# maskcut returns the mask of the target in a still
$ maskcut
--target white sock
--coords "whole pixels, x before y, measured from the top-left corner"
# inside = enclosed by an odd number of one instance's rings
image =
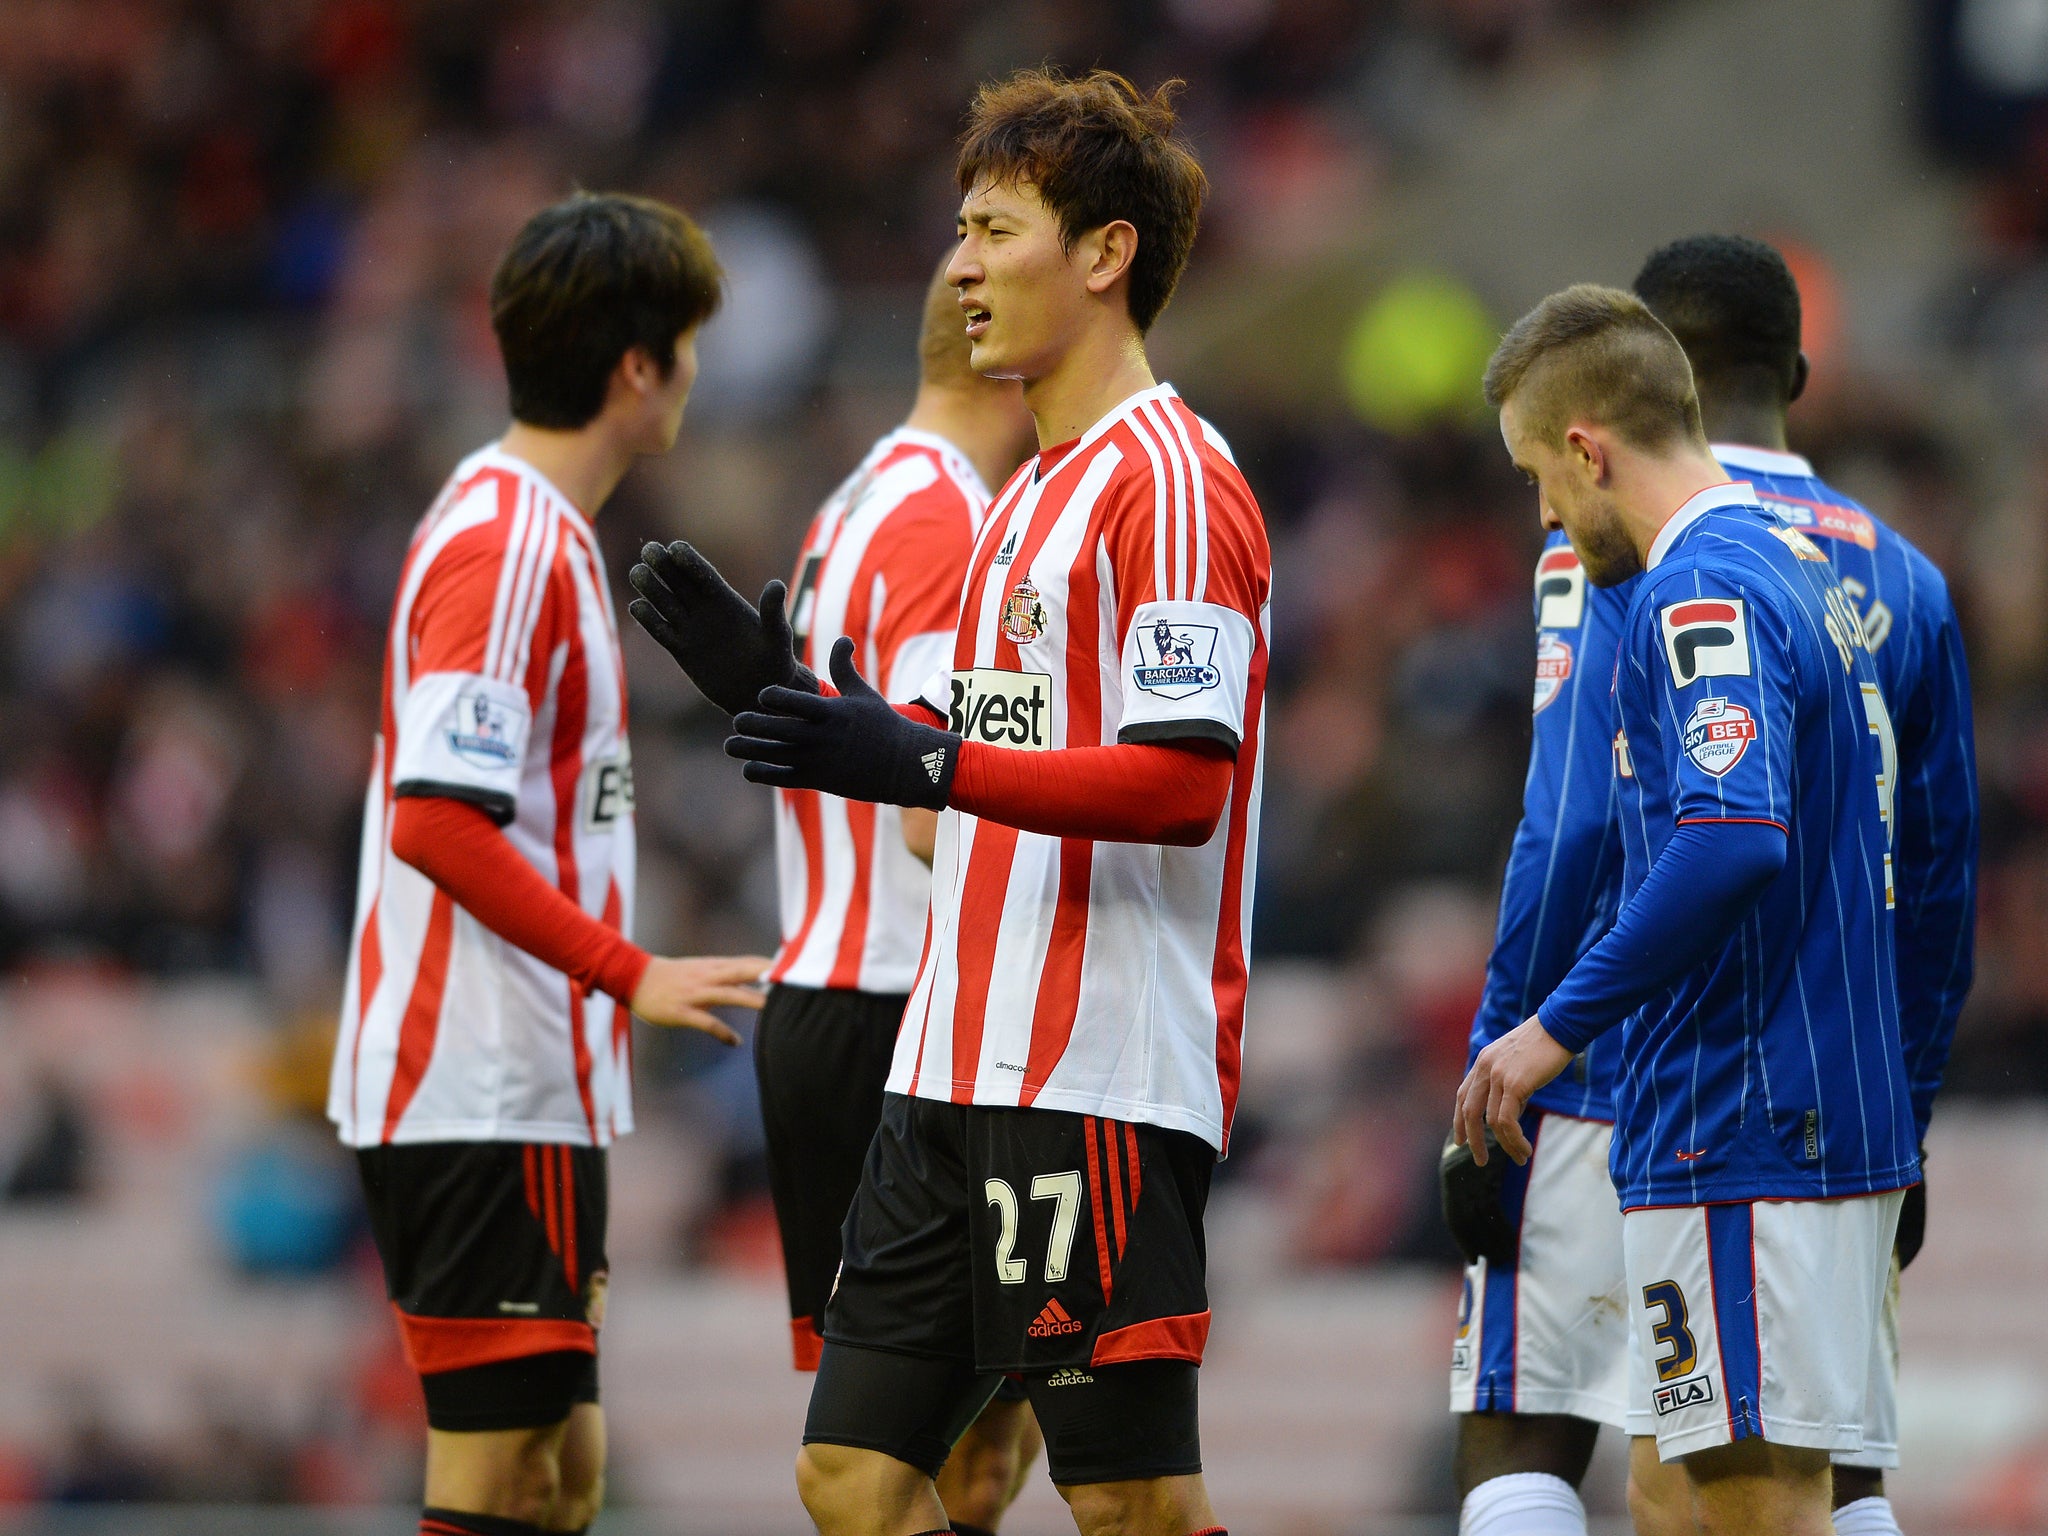
[[[1475,1487],[1465,1498],[1460,1514],[1459,1536],[1587,1536],[1587,1519],[1580,1497],[1570,1484],[1550,1474],[1518,1473],[1493,1478]]]
[[[1833,1511],[1832,1517],[1837,1536],[1903,1536],[1889,1500],[1881,1495],[1856,1500]]]

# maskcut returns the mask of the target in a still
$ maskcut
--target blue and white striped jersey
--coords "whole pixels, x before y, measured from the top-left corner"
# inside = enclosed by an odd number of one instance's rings
[[[1613,683],[1618,642],[1636,580],[1608,589],[1592,587],[1563,532],[1551,533],[1537,564],[1535,583],[1536,668],[1531,749],[1522,812],[1503,879],[1495,944],[1488,961],[1484,994],[1472,1028],[1467,1065],[1485,1046],[1529,1018],[1585,951],[1611,927],[1621,897],[1622,857],[1616,810]],[[1586,1119],[1610,1121],[1619,1036],[1611,1031],[1592,1042],[1566,1072],[1532,1097],[1529,1107]]]
[[[1734,478],[1750,482],[1762,504],[1818,540],[1859,614],[1896,734],[1899,778],[1894,794],[1895,941],[1901,1030],[1917,1133],[1923,1140],[1953,1039],[1956,1020],[1972,982],[1978,845],[1978,810],[1970,681],[1958,620],[1942,574],[1911,542],[1816,477],[1800,455],[1718,444],[1712,451]]]
[[[1828,1198],[1895,1189],[1918,1179],[1915,1132],[1900,1042],[1894,972],[1890,838],[1895,757],[1890,721],[1858,617],[1827,558],[1812,540],[1757,504],[1748,485],[1720,485],[1701,492],[1675,514],[1653,543],[1624,624],[1616,689],[1618,789],[1626,903],[1677,826],[1696,821],[1761,821],[1782,827],[1791,841],[1786,864],[1721,953],[1645,1006],[1624,1024],[1612,1169],[1624,1208],[1766,1198]]]

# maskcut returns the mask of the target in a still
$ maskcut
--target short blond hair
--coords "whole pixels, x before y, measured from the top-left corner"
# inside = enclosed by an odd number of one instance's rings
[[[1680,437],[1706,445],[1699,402],[1686,353],[1669,330],[1634,293],[1594,284],[1578,284],[1547,297],[1511,327],[1490,360],[1484,378],[1485,399],[1497,410],[1511,398],[1522,398],[1527,428],[1548,446],[1559,447],[1572,420],[1590,420],[1609,426],[1635,447],[1656,451]]]

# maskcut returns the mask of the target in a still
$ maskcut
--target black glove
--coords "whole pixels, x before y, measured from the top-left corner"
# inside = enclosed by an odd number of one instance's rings
[[[747,762],[743,773],[749,781],[785,788],[812,789],[856,800],[940,809],[946,805],[962,737],[908,720],[869,685],[853,666],[853,640],[842,636],[833,647],[829,666],[838,698],[774,686],[761,693],[758,710],[738,714],[724,751]]]
[[[1517,1233],[1501,1206],[1500,1191],[1510,1162],[1488,1131],[1486,1139],[1490,1157],[1484,1167],[1475,1162],[1471,1146],[1447,1142],[1440,1161],[1440,1182],[1444,1217],[1451,1234],[1468,1264],[1485,1258],[1493,1269],[1516,1267],[1518,1260]]]
[[[1922,1180],[1906,1189],[1899,1216],[1895,1239],[1895,1254],[1900,1270],[1907,1268],[1923,1248],[1926,1232],[1927,1208],[1927,1193],[1925,1177],[1926,1152],[1924,1146],[1920,1151]]]
[[[783,687],[816,693],[816,677],[796,660],[792,631],[784,609],[786,589],[781,581],[772,581],[764,588],[758,612],[692,545],[680,540],[667,547],[651,542],[643,546],[642,561],[629,572],[629,580],[639,595],[627,609],[644,630],[667,650],[707,698],[730,716],[752,707],[764,688]]]

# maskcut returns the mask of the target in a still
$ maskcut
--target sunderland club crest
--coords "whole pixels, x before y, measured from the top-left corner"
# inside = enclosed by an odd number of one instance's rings
[[[1001,615],[1001,629],[1005,637],[1020,646],[1034,641],[1044,633],[1047,620],[1038,589],[1028,578],[1019,581],[1005,600]]]

